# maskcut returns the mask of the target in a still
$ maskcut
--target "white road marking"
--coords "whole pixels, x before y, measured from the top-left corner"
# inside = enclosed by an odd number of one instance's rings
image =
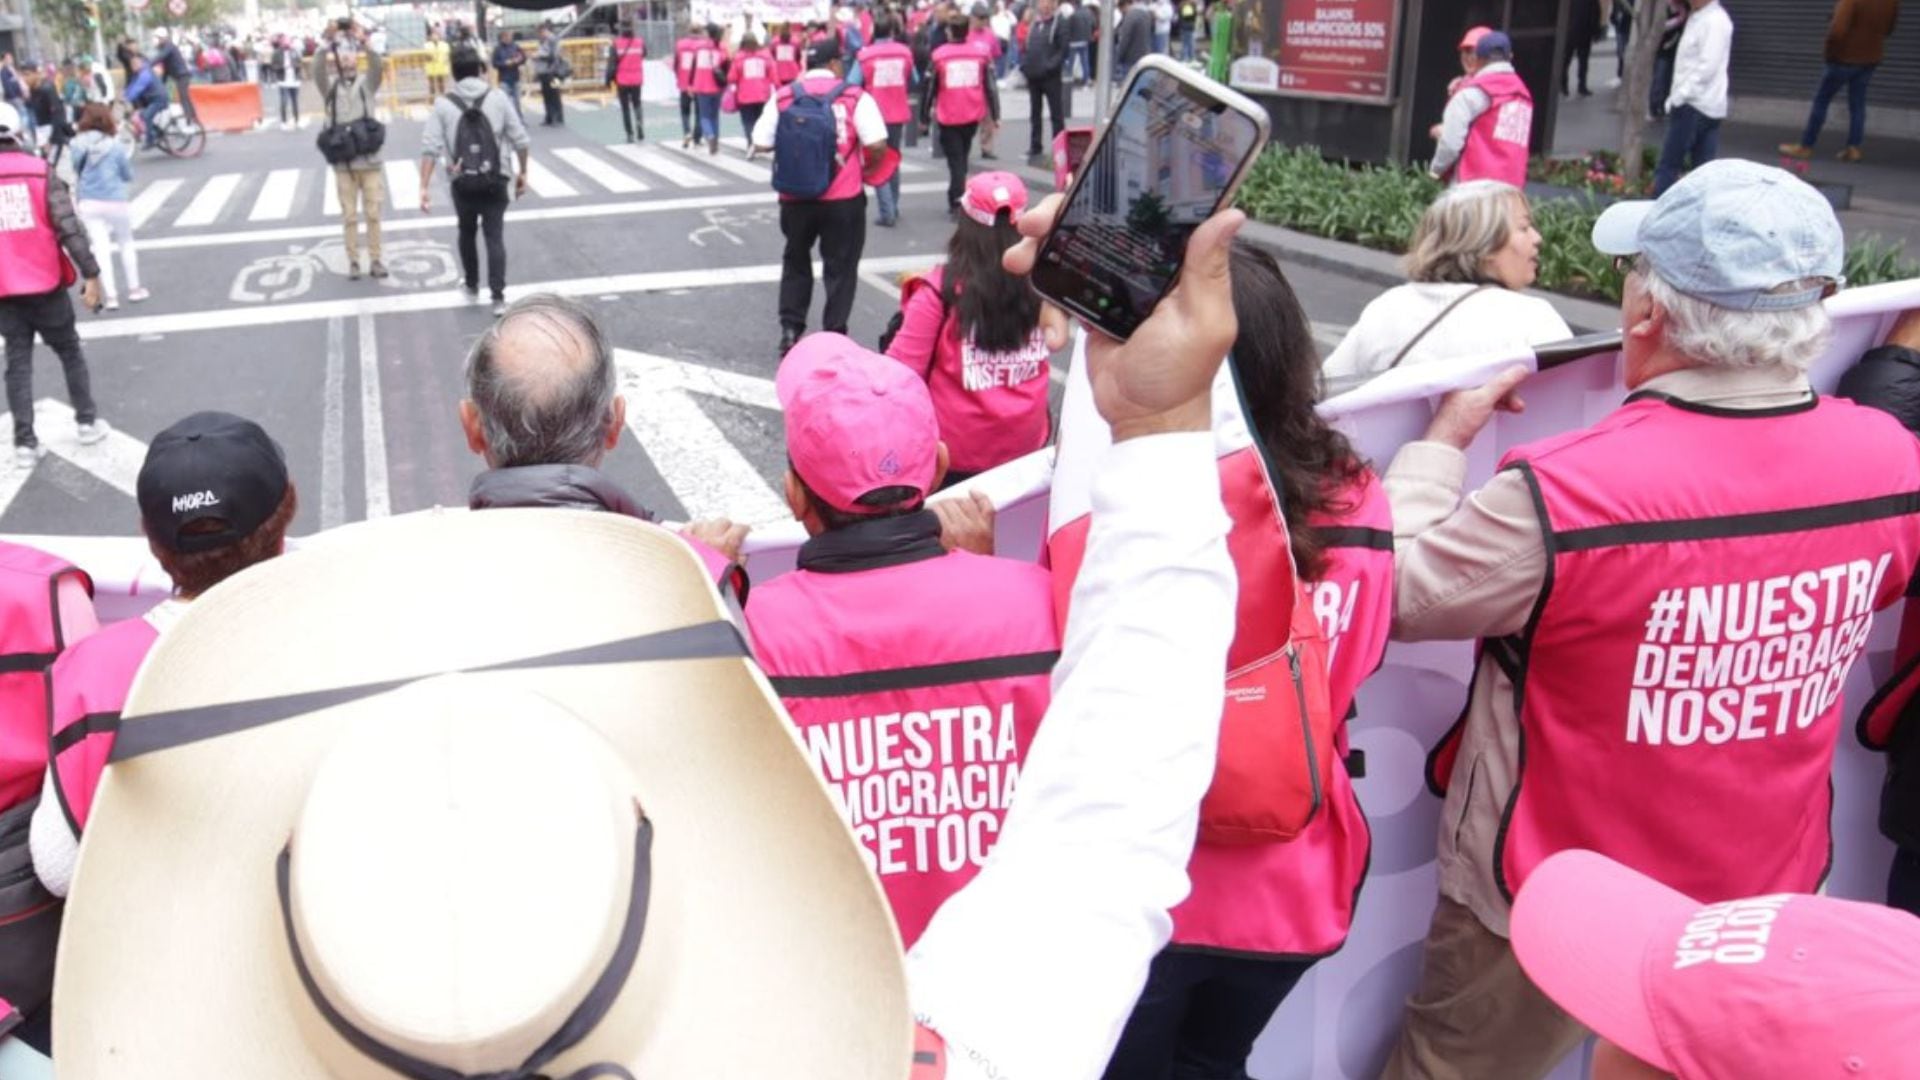
[[[577,190],[545,167],[537,158],[529,157],[527,171],[527,181],[534,194],[548,198],[572,197],[578,194]]]
[[[53,399],[40,399],[35,402],[34,421],[37,436],[48,454],[60,457],[130,497],[135,496],[137,476],[147,452],[147,444],[116,429],[110,429],[106,439],[91,446],[78,443],[74,413],[70,406]],[[10,458],[0,466],[0,514],[4,514],[31,476],[34,469],[22,469],[12,463]],[[0,430],[11,430],[11,413],[0,414]]]
[[[130,204],[129,215],[132,226],[137,232],[164,204],[170,196],[182,186],[183,180],[168,178],[154,181],[145,186]]]
[[[717,181],[675,160],[665,152],[653,147],[630,145],[616,145],[606,148],[611,152],[679,187],[688,188],[703,188],[719,186]]]
[[[387,162],[384,166],[386,185],[391,204],[396,210],[416,210],[420,199],[419,168],[418,159],[409,158],[405,160]]]
[[[462,289],[375,295],[350,299],[233,307],[106,321],[86,321],[78,327],[84,341],[297,323],[357,316],[444,310],[470,306]],[[581,297],[775,283],[780,279],[781,263],[562,279],[511,286],[508,291],[509,300],[539,292]],[[923,254],[864,259],[861,269],[881,274],[927,267],[930,258]],[[771,326],[773,312],[770,304],[765,314]],[[816,262],[816,277],[823,272]]]
[[[341,215],[341,206],[338,193],[336,173],[331,168],[321,170],[320,179],[322,190],[324,216],[335,217]]]
[[[344,325],[341,316],[329,318],[327,329],[327,350],[323,402],[320,528],[325,531],[345,522],[344,463]]]
[[[285,220],[291,216],[300,173],[300,169],[278,169],[271,172],[262,186],[249,215],[249,221],[276,220]]]
[[[694,518],[724,515],[748,524],[767,524],[791,517],[788,507],[692,397],[694,391],[757,406],[778,408],[770,381],[688,364],[655,355],[618,349],[614,350],[628,407],[625,420],[689,515]]]
[[[676,144],[670,144],[670,151],[697,161],[706,166],[724,171],[753,182],[767,182],[770,177],[770,165],[752,163],[724,154],[711,154],[703,148],[683,148]]]
[[[387,517],[391,513],[388,471],[388,456],[384,428],[381,382],[374,317],[370,312],[359,315],[359,366],[363,436],[364,478],[367,519]]]
[[[240,173],[225,173],[213,176],[202,186],[188,206],[174,222],[174,226],[180,228],[204,226],[215,222],[243,179]]]
[[[640,200],[550,207],[509,211],[505,218],[508,223],[534,222],[673,212],[692,209],[777,203],[777,196],[770,189],[763,192],[693,196],[670,199]],[[140,240],[141,251],[167,250],[316,239],[339,236],[338,226],[319,225]],[[409,231],[455,228],[456,218],[450,216],[410,217],[382,223],[385,234]],[[946,191],[945,180],[905,184],[901,190],[903,195]],[[332,191],[330,174],[325,180]],[[337,203],[331,214],[338,215]],[[624,147],[611,147],[617,152]]]
[[[610,192],[617,194],[635,193],[649,190],[648,185],[611,165],[583,148],[570,147],[555,150],[554,155]]]

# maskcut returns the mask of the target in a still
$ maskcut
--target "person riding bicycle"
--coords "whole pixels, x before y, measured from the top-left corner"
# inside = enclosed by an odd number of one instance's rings
[[[132,78],[124,92],[125,99],[140,112],[143,128],[143,147],[152,149],[156,144],[158,115],[167,108],[170,102],[164,83],[155,68],[136,54],[131,59]]]

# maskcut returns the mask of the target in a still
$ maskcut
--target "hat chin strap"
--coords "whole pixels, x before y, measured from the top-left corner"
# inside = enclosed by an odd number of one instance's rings
[[[642,814],[636,825],[632,888],[628,912],[612,957],[589,992],[558,1029],[516,1069],[470,1074],[418,1059],[383,1043],[351,1023],[325,997],[312,976],[299,945],[290,910],[290,844],[283,847],[276,861],[276,880],[282,917],[293,964],[310,1000],[330,1026],[359,1052],[385,1067],[414,1080],[549,1080],[537,1070],[584,1039],[608,1013],[627,981],[636,960],[646,920],[650,891],[652,823]],[[612,1062],[594,1062],[554,1080],[594,1080],[599,1077],[637,1080],[626,1067]]]

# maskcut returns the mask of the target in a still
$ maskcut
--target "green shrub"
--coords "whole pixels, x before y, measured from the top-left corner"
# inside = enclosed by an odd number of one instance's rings
[[[1420,216],[1442,188],[1422,170],[1331,161],[1313,147],[1276,147],[1265,153],[1250,172],[1238,203],[1255,220],[1399,254],[1407,249]],[[1537,286],[1543,289],[1617,303],[1623,283],[1610,258],[1597,252],[1590,243],[1591,226],[1605,207],[1591,194],[1574,199],[1544,200],[1533,205],[1534,220],[1543,237]],[[1857,239],[1848,251],[1845,272],[1848,284],[1857,286],[1920,277],[1920,267],[1906,259],[1902,244],[1869,233]],[[1536,178],[1603,190],[1605,183],[1581,183],[1587,172],[1617,169],[1617,156],[1603,153],[1577,162],[1535,164]]]

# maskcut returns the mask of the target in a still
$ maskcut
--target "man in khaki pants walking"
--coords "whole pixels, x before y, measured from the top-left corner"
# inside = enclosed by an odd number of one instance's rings
[[[322,99],[329,129],[348,126],[372,116],[374,98],[384,75],[385,55],[366,48],[366,32],[343,18],[328,28],[326,40],[313,58],[314,80]],[[381,278],[388,276],[382,260],[381,213],[385,195],[381,153],[378,148],[333,165],[341,210],[349,280],[360,279],[358,224],[362,213],[366,218],[370,277]],[[366,71],[360,72],[358,58],[363,50],[367,55]]]

